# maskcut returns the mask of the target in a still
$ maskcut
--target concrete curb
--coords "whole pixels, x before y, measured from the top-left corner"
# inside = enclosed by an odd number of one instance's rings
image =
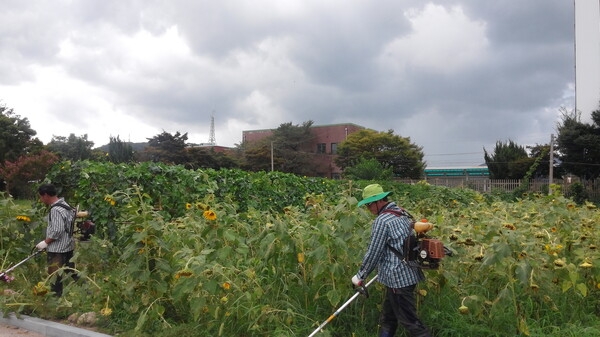
[[[11,313],[6,318],[0,311],[0,323],[18,327],[23,329],[41,334],[48,337],[112,337],[109,335],[100,333],[80,328],[41,319],[24,315],[17,316]]]

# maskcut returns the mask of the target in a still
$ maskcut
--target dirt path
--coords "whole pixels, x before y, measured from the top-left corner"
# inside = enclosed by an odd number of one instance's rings
[[[44,337],[44,336],[38,333],[28,331],[24,329],[16,327],[3,324],[0,324],[0,337]]]

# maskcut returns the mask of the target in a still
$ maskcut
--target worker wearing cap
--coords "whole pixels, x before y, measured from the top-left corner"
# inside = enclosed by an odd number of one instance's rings
[[[393,202],[389,201],[388,196],[393,192],[385,192],[379,184],[372,184],[365,187],[362,194],[363,199],[358,203],[359,207],[365,205],[372,214],[377,216],[373,222],[369,245],[359,270],[356,275],[352,277],[352,283],[356,286],[361,286],[366,278],[374,269],[378,267],[378,281],[386,287],[386,294],[380,318],[380,328],[379,337],[393,337],[399,325],[403,326],[411,337],[431,337],[430,332],[417,315],[415,291],[416,285],[425,279],[422,269],[408,265],[389,248],[388,244],[402,253],[404,240],[412,233],[412,220],[407,216],[399,216],[385,211],[402,211],[402,209]]]
[[[72,233],[67,230],[76,214],[67,210],[67,208],[71,208],[63,199],[57,196],[57,190],[55,186],[51,184],[44,184],[39,186],[38,190],[39,198],[45,205],[50,206],[48,217],[48,225],[46,231],[46,238],[38,243],[35,247],[39,250],[46,250],[48,267],[47,271],[49,275],[55,274],[60,268],[67,267],[66,270],[74,280],[78,280],[79,276],[75,271],[75,263],[70,260],[74,257],[75,242]],[[57,273],[55,282],[51,284],[51,289],[57,297],[62,296],[63,288],[62,275]],[[62,203],[64,207],[55,207]]]

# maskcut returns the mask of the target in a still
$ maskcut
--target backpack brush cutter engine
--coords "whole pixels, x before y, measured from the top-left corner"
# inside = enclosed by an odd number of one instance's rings
[[[399,216],[406,216],[412,220],[412,232],[405,240],[403,244],[403,252],[399,251],[388,243],[387,244],[391,251],[408,264],[414,267],[425,269],[438,269],[442,260],[446,256],[452,256],[454,253],[439,240],[428,236],[426,233],[433,228],[433,224],[425,219],[418,221],[414,221],[414,217],[403,209],[399,210],[393,210],[389,209],[382,212],[389,213]]]
[[[38,255],[44,251],[45,250],[37,250],[31,254],[26,258],[8,269],[5,271],[0,273],[0,281],[5,281],[3,282],[9,283],[14,280],[13,276],[8,275],[8,273],[12,272],[13,270],[27,261]],[[34,249],[35,251],[35,246]]]

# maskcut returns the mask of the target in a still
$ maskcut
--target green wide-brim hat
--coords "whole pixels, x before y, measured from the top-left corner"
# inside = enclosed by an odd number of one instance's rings
[[[372,184],[365,187],[362,194],[363,199],[356,205],[359,207],[368,203],[374,202],[383,199],[394,192],[384,192],[382,186],[378,184]]]

